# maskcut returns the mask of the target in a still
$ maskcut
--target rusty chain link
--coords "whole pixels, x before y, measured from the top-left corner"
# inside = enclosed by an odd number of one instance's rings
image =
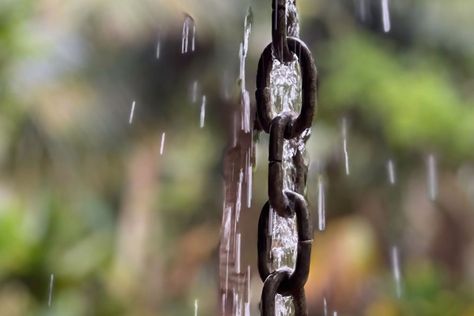
[[[294,191],[284,189],[283,151],[284,141],[302,137],[306,130],[311,127],[315,108],[317,87],[317,73],[313,58],[305,43],[295,37],[288,36],[287,15],[287,0],[272,0],[272,43],[265,48],[259,60],[256,84],[257,118],[259,126],[266,132],[270,134],[269,149],[269,165],[268,190],[269,200],[264,206],[261,212],[258,225],[258,267],[260,276],[264,284],[261,301],[261,312],[263,316],[275,316],[275,295],[280,294],[286,296],[292,296],[296,316],[308,316],[305,299],[304,288],[309,273],[312,241],[312,230],[309,211],[304,195],[306,183],[307,169],[304,161],[301,149],[297,149],[292,159],[293,164],[296,170],[296,175],[293,181]],[[288,110],[274,116],[272,109],[270,75],[274,57],[282,63],[287,63],[295,60],[295,54],[300,67],[302,90],[302,105],[300,114]],[[296,223],[298,240],[295,269],[282,268],[271,272],[271,233],[269,223],[271,214],[270,207],[280,216],[285,217],[296,216]],[[290,19],[297,18],[290,15]]]

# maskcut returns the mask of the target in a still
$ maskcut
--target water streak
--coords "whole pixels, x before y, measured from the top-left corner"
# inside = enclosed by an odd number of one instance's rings
[[[390,19],[389,4],[388,0],[381,0],[382,15],[383,25],[384,32],[387,33],[391,30],[391,23]]]
[[[324,231],[326,226],[325,211],[326,213],[325,206],[325,189],[324,182],[322,176],[319,176],[318,179],[318,219],[319,231]]]
[[[185,13],[185,18],[183,23],[182,34],[182,38],[181,53],[184,54],[188,53],[189,49],[189,39],[190,29],[192,30],[191,47],[191,51],[194,52],[195,48],[195,39],[196,31],[195,22],[193,18],[189,15]]]
[[[129,119],[129,124],[131,125],[133,121],[135,108],[136,103],[134,100],[132,103]]]
[[[345,164],[345,169],[346,175],[349,175],[350,173],[349,163],[348,144],[347,140],[348,130],[347,123],[347,119],[344,117],[342,120],[342,130],[343,144],[343,148]]]
[[[158,60],[160,58],[161,44],[161,40],[159,37],[156,47],[156,59]]]
[[[433,154],[429,154],[426,160],[427,168],[428,193],[430,200],[435,201],[437,197],[438,193],[438,181],[437,166],[437,162],[436,158]]]
[[[160,155],[163,155],[165,142],[166,133],[164,132],[163,131],[161,138],[160,151]]]
[[[325,297],[324,296],[323,303],[323,310],[324,316],[327,316],[328,314],[328,310],[327,301]]]
[[[198,314],[198,301],[199,300],[195,299],[194,304],[194,316],[197,316]]]
[[[54,282],[54,274],[51,274],[50,277],[49,287],[48,296],[48,307],[51,307],[52,303],[53,294]]]
[[[394,185],[396,182],[395,166],[393,160],[391,159],[387,161],[387,171],[389,183],[392,185]]]
[[[400,271],[399,252],[398,247],[394,246],[393,246],[391,250],[391,256],[392,272],[395,284],[396,292],[397,297],[400,298],[401,296],[401,275]]]
[[[198,86],[198,82],[199,81],[195,80],[192,85],[192,103],[196,103],[197,102]]]
[[[202,97],[202,101],[200,115],[200,128],[203,128],[205,123],[205,119],[206,105],[206,97],[204,94]]]

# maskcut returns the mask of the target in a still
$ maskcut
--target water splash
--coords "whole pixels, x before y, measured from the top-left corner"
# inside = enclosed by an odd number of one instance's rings
[[[49,287],[48,296],[48,307],[51,307],[52,303],[53,294],[54,282],[54,274],[51,274],[50,277]]]
[[[394,163],[392,159],[391,159],[387,161],[387,171],[388,179],[390,184],[393,185],[396,183],[396,178],[395,167]]]
[[[129,119],[129,124],[131,125],[133,123],[134,113],[135,109],[136,101],[133,101],[132,103]]]
[[[348,146],[347,138],[348,134],[347,119],[344,117],[342,120],[342,128],[343,148],[345,165],[345,169],[346,175],[350,175],[349,161]]]
[[[203,94],[202,99],[200,114],[200,128],[203,128],[205,124],[206,105],[206,96],[204,95]]]
[[[389,3],[388,1],[390,0],[381,0],[382,19],[383,23],[383,29],[385,33],[388,33],[391,29],[390,12]]]
[[[182,39],[181,54],[185,54],[189,52],[189,39],[190,31],[192,36],[191,41],[191,52],[195,52],[195,42],[196,28],[194,19],[189,15],[185,13],[185,18],[183,23],[182,34]]]
[[[319,231],[324,231],[326,226],[326,222],[325,213],[326,212],[325,207],[325,190],[324,181],[321,175],[318,178],[318,225]]]
[[[163,132],[161,138],[160,151],[160,155],[163,155],[164,151],[165,140],[166,134],[167,133]]]
[[[400,298],[401,296],[402,289],[401,288],[401,276],[400,269],[399,252],[398,247],[394,246],[391,249],[391,261],[393,278],[395,283],[395,288],[397,297]]]
[[[437,197],[438,193],[438,181],[437,166],[437,162],[436,158],[433,154],[429,154],[427,158],[426,157],[427,173],[428,191],[428,195],[431,201],[435,201]]]

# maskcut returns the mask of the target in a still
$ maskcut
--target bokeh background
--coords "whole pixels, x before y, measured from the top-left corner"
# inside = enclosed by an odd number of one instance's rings
[[[252,6],[253,20],[246,71],[247,87],[253,99],[257,61],[262,50],[271,41],[270,1],[226,0],[71,0],[1,0],[0,13],[0,316],[39,315],[194,315],[194,301],[198,299],[199,315],[218,315],[218,251],[222,206],[222,159],[229,140],[229,110],[238,104],[239,45],[243,36],[243,23],[248,7]],[[326,185],[327,230],[315,235],[311,275],[306,288],[311,315],[322,315],[324,297],[330,311],[337,310],[340,315],[474,315],[474,36],[474,2],[466,0],[390,0],[391,30],[384,33],[380,1],[298,0],[302,37],[314,53],[320,77],[318,110],[308,148],[312,163],[309,176],[308,197],[313,214],[317,207],[317,179],[321,173]],[[266,202],[266,135],[258,141],[252,207],[242,211],[242,264],[256,271],[256,223],[261,206]],[[196,21],[196,52],[181,55],[181,37],[185,12]],[[428,197],[427,160],[430,154],[436,158],[438,194],[434,202]],[[390,257],[392,246],[399,248],[402,296],[397,297]],[[341,118],[347,119],[350,174],[345,174],[341,129]],[[261,283],[256,272],[252,277],[252,311],[257,314]],[[394,160],[397,182],[392,186],[387,179],[387,160]],[[200,101],[206,95],[205,128],[200,128]],[[198,102],[191,100],[194,81],[198,83]],[[48,303],[51,273],[55,277],[50,307]],[[136,102],[133,124],[128,124],[132,101]],[[163,131],[166,135],[163,155],[159,154]]]

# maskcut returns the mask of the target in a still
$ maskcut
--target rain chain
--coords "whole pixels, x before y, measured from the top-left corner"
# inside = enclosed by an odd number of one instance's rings
[[[258,266],[260,277],[264,283],[261,300],[261,314],[265,316],[275,316],[275,298],[277,294],[285,296],[292,296],[296,316],[308,316],[305,297],[304,288],[309,273],[312,241],[313,234],[308,207],[304,194],[306,184],[307,168],[304,163],[303,154],[304,148],[298,148],[292,159],[296,170],[294,180],[294,190],[284,189],[283,146],[284,139],[291,140],[302,136],[311,126],[315,109],[317,86],[317,73],[313,58],[305,43],[295,37],[288,36],[291,19],[297,17],[287,16],[287,0],[272,0],[272,43],[265,48],[260,58],[258,66],[256,98],[257,104],[257,119],[261,129],[270,134],[269,153],[268,201],[264,206],[261,212],[258,225]],[[275,116],[272,111],[272,106],[270,80],[270,73],[272,69],[273,58],[277,58],[281,63],[288,63],[295,60],[296,56],[300,67],[302,89],[301,110],[299,114],[292,111],[284,111]],[[288,217],[296,216],[296,223],[298,240],[295,269],[283,268],[272,271],[270,217],[272,208],[279,216]]]

